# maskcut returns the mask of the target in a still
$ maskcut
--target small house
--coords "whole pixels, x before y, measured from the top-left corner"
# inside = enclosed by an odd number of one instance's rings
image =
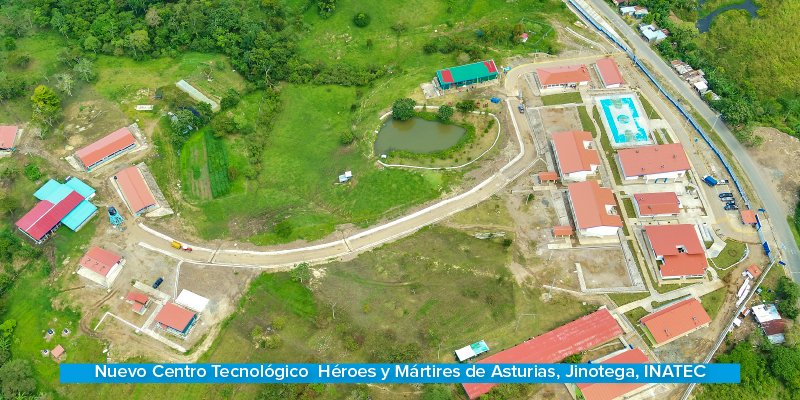
[[[61,361],[62,359],[66,354],[65,350],[60,344],[53,348],[50,352],[50,354],[53,359],[57,361]]]

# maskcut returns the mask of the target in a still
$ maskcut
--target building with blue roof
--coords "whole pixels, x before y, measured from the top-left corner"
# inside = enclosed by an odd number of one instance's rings
[[[77,192],[87,200],[93,198],[97,191],[76,177],[72,177],[67,180],[64,185],[71,188]]]
[[[97,207],[88,201],[84,200],[61,220],[61,223],[74,231],[78,231],[97,211]]]
[[[48,180],[45,184],[34,193],[34,197],[40,200],[47,201],[53,204],[58,204],[70,194],[76,191],[83,199],[77,206],[61,219],[61,223],[74,231],[79,230],[93,215],[97,213],[98,208],[87,200],[95,196],[96,190],[77,178],[71,177],[63,184],[53,179]]]

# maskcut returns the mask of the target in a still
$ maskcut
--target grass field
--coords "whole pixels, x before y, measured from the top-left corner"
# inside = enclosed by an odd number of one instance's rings
[[[562,93],[542,96],[541,99],[545,106],[565,104],[580,103],[582,102],[582,100],[580,92],[565,92],[567,93]]]
[[[639,94],[638,97],[644,109],[645,113],[649,119],[661,119],[661,117],[646,97]]]
[[[650,296],[650,292],[642,292],[640,293],[609,293],[608,296],[617,306],[621,306],[632,302],[646,298]]]
[[[633,201],[631,198],[623,198],[622,201],[625,211],[629,218],[636,218],[637,216]]]
[[[180,155],[182,178],[182,187],[185,193],[190,199],[207,200],[223,196],[229,192],[231,187],[228,172],[227,150],[221,140],[214,138],[208,129],[204,129],[191,136],[182,149]]]
[[[592,120],[587,111],[586,106],[581,105],[577,107],[582,128],[585,131],[591,132],[593,138],[597,138],[597,130]]]
[[[712,320],[716,317],[720,310],[725,300],[727,292],[725,287],[719,289],[705,295],[701,297],[701,302],[706,312],[708,313]]]
[[[727,239],[725,248],[720,253],[718,256],[712,259],[714,265],[719,271],[720,277],[724,277],[731,269],[727,268],[741,260],[745,253],[746,249],[746,244],[732,239]]]

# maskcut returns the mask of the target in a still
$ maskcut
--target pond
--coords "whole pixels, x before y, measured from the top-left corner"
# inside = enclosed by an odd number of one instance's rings
[[[701,33],[707,32],[710,28],[712,22],[715,17],[724,12],[737,9],[746,10],[753,19],[757,16],[757,12],[758,6],[751,0],[746,0],[737,4],[732,4],[718,8],[707,15],[703,18],[697,21],[696,26]],[[700,7],[702,7],[704,1],[698,1]]]
[[[456,145],[466,132],[464,128],[456,125],[444,124],[437,121],[430,121],[416,117],[406,121],[388,120],[379,131],[375,144],[375,151],[377,155],[386,154],[396,150],[422,154],[435,152],[444,150]]]

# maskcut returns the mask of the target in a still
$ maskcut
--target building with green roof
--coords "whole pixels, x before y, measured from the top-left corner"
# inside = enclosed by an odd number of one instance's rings
[[[444,90],[493,80],[499,78],[498,70],[493,60],[487,60],[445,69],[437,71],[437,81],[439,86]]]

